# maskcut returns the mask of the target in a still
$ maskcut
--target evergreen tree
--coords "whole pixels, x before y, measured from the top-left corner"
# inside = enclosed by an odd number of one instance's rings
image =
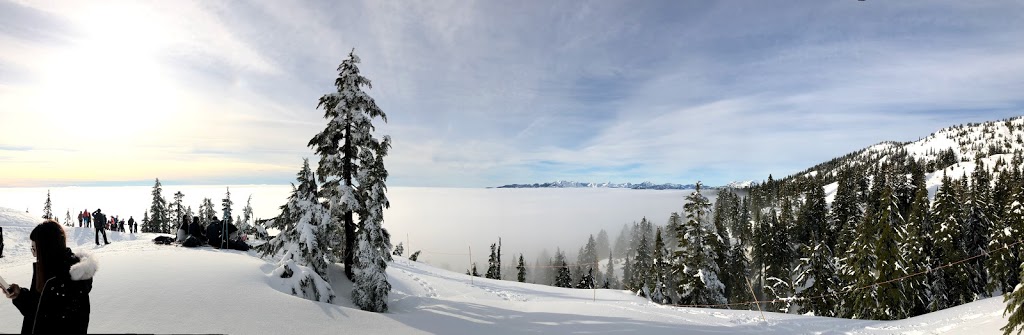
[[[606,269],[605,278],[605,283],[604,288],[621,288],[615,275],[614,264],[614,259],[611,251],[609,251],[609,255],[608,262]]]
[[[835,317],[838,311],[838,295],[841,283],[831,250],[820,236],[816,234],[810,238],[816,242],[808,253],[809,258],[803,258],[801,264],[801,272],[797,279],[797,286],[806,288],[798,294],[802,298],[806,298],[799,311],[801,314],[812,313],[813,315]]]
[[[397,256],[402,256],[402,255],[404,252],[404,248],[403,243],[400,242],[395,248],[392,254],[392,255]]]
[[[517,277],[517,281],[522,283],[526,282],[526,268],[525,266],[523,254],[520,254],[519,260],[516,268],[518,272]]]
[[[907,223],[901,251],[907,266],[907,272],[912,274],[927,273],[926,276],[915,276],[904,280],[904,286],[907,298],[906,307],[910,317],[926,313],[933,294],[931,290],[931,282],[930,278],[934,273],[927,271],[930,269],[932,244],[929,233],[932,229],[929,211],[930,206],[927,189],[922,179],[920,183],[915,181],[916,191]]]
[[[933,247],[933,268],[965,259],[967,255],[962,246],[963,229],[961,204],[959,200],[957,183],[944,174],[941,184],[936,194],[933,206],[934,223],[938,226],[934,228]],[[969,284],[970,278],[969,270],[964,266],[951,266],[939,270],[939,275],[932,284],[932,302],[929,308],[931,312],[973,301],[973,294],[970,290]]]
[[[1024,329],[1024,307],[1024,285],[1017,285],[1014,291],[1004,297],[1004,302],[1008,303],[1003,315],[1010,314],[1007,325],[999,329],[1004,331],[1003,335],[1010,335],[1016,330],[1017,334],[1021,334]],[[1021,267],[1020,277],[1024,277],[1024,264]]]
[[[577,263],[584,269],[592,269],[596,267],[598,262],[597,243],[593,236],[589,236],[587,243],[583,247],[578,255]],[[599,281],[599,275],[593,278],[595,283]]]
[[[901,237],[907,235],[903,229],[905,225],[904,218],[900,212],[900,200],[897,196],[895,185],[899,185],[898,179],[903,178],[903,175],[889,176],[895,181],[887,185],[883,192],[875,225],[876,231],[878,236],[875,242],[876,263],[873,269],[878,272],[873,276],[873,280],[883,282],[861,291],[867,291],[874,294],[876,298],[869,317],[873,319],[883,319],[892,320],[905,318],[909,315],[908,298],[905,294],[904,281],[895,279],[907,276],[907,265],[900,250],[900,246],[903,242]]]
[[[651,289],[651,284],[653,256],[647,246],[647,237],[644,233],[640,238],[640,242],[638,246],[636,257],[632,266],[632,276],[630,279],[630,287],[639,295],[645,297],[650,297],[649,293]]]
[[[766,309],[784,313],[789,312],[790,302],[782,299],[793,297],[792,266],[795,259],[789,239],[789,225],[795,221],[792,214],[792,201],[788,198],[782,198],[780,210],[777,215],[774,209],[770,211],[768,220],[769,226],[765,227],[764,245],[762,249],[766,253],[763,290],[766,300],[772,301]]]
[[[493,279],[501,279],[500,243],[500,238],[497,244],[492,243],[491,248],[490,246],[491,251],[488,262],[488,269],[485,275],[486,278]]]
[[[73,226],[73,222],[71,217],[70,214],[70,210],[68,209],[66,213],[65,222],[65,224],[69,226]]]
[[[477,265],[474,261],[472,264],[471,270],[467,270],[466,275],[470,275],[474,277],[480,277],[480,275],[477,269]]]
[[[391,146],[390,137],[384,136],[382,141],[378,142],[371,138],[366,144],[368,150],[359,151],[360,168],[356,178],[359,187],[358,198],[362,200],[357,211],[359,218],[359,229],[356,241],[354,272],[352,297],[357,306],[364,310],[376,312],[384,312],[388,310],[387,303],[391,285],[387,280],[386,271],[388,262],[392,261],[390,235],[383,225],[383,210],[390,206],[386,193],[386,181],[388,174],[383,160]],[[500,241],[497,258],[500,259]]]
[[[864,210],[860,205],[857,187],[858,178],[854,176],[854,172],[847,170],[843,170],[838,178],[838,185],[835,198],[832,205],[832,217],[829,231],[834,233],[824,236],[826,239],[826,245],[837,246],[837,255],[847,255],[849,248],[856,237],[855,230],[864,215]]]
[[[568,266],[565,260],[565,255],[559,250],[556,254],[555,260],[552,265],[557,266],[556,271],[554,281],[553,279],[554,286],[558,287],[569,288],[573,287],[571,278],[571,274]]]
[[[183,203],[183,198],[184,194],[180,191],[179,191],[174,194],[174,202],[170,206],[170,216],[169,220],[170,222],[169,226],[172,231],[176,231],[181,225],[183,215],[185,215],[185,209]]]
[[[993,229],[993,236],[989,245],[990,250],[1006,249],[992,254],[988,261],[988,269],[990,276],[988,291],[1011,292],[1020,283],[1019,268],[1022,262],[1021,258],[1020,247],[1008,247],[1017,242],[1019,237],[1024,235],[1024,193],[1020,184],[1013,186],[1013,195],[1006,207],[1003,214],[998,221],[998,229]]]
[[[698,182],[694,192],[687,196],[687,202],[684,206],[687,220],[683,228],[676,234],[680,244],[674,254],[675,262],[673,270],[679,280],[676,290],[680,303],[687,304],[721,304],[725,302],[724,291],[724,286],[718,278],[718,270],[713,251],[707,241],[716,234],[710,227],[709,217],[711,205],[707,198],[702,195],[700,191],[702,184]]]
[[[985,288],[988,281],[987,272],[985,266],[988,258],[986,249],[989,245],[989,240],[991,235],[992,219],[995,214],[992,209],[991,178],[982,161],[978,158],[972,177],[972,183],[968,202],[965,206],[967,211],[964,223],[963,240],[964,251],[968,257],[979,255],[981,256],[968,261],[965,265],[969,275],[968,287],[975,297],[985,297],[990,296]],[[966,302],[974,301],[973,297]]]
[[[148,210],[144,211],[144,216],[142,220],[141,221],[141,232],[148,232],[153,231],[149,229],[151,229],[151,225],[149,217]]]
[[[169,225],[169,220],[167,210],[167,201],[162,195],[162,185],[157,177],[152,192],[152,202],[149,210],[150,216],[148,221],[149,225],[148,232],[167,232]]]
[[[746,251],[742,244],[737,243],[733,245],[730,251],[727,271],[729,275],[730,282],[726,283],[726,288],[732,288],[729,290],[728,301],[731,303],[745,302],[754,300],[748,286],[748,279],[750,275],[750,262],[746,254]]]
[[[655,302],[663,304],[670,304],[672,300],[668,293],[670,286],[674,287],[669,283],[670,277],[669,272],[671,271],[668,252],[662,237],[662,232],[661,228],[657,228],[655,236],[655,244],[651,271],[652,275],[651,283],[654,285],[651,299]]]
[[[211,224],[216,216],[216,210],[211,198],[204,198],[200,208],[199,214],[201,223],[205,226]]]
[[[374,127],[372,121],[378,117],[386,123],[386,115],[363,89],[372,87],[370,80],[360,74],[359,59],[353,51],[337,68],[338,76],[335,82],[336,92],[325,94],[319,99],[318,108],[322,108],[328,122],[324,130],[313,137],[308,144],[320,158],[317,171],[319,179],[323,186],[323,197],[327,199],[335,227],[330,232],[331,247],[334,251],[332,260],[342,258],[347,278],[354,279],[354,273],[357,226],[353,214],[359,211],[369,211],[363,207],[376,207],[373,201],[386,203],[386,199],[370,199],[360,198],[359,194],[384,194],[370,189],[376,187],[384,188],[383,183],[378,186],[358,184],[358,177],[368,173],[364,170],[379,165],[376,161],[382,158],[390,146],[390,139],[386,136],[379,142],[372,134]],[[385,177],[379,179],[383,181],[386,177],[386,171],[378,171]],[[378,232],[370,232],[377,238]]]
[[[253,223],[253,209],[251,204],[252,196],[251,194],[247,200],[246,205],[243,209],[242,217],[237,223],[239,230],[247,235],[257,235],[255,227]]]
[[[233,202],[231,199],[231,195],[229,187],[226,190],[225,198],[222,199],[222,215],[223,221],[225,225],[229,225],[233,223],[232,220],[232,210]]]
[[[42,218],[47,219],[53,219],[54,217],[53,213],[52,212],[52,206],[50,192],[48,189],[47,193],[47,197],[44,205],[43,214]]]
[[[417,261],[420,253],[420,251],[418,250],[412,254],[409,258],[410,261]]]
[[[304,159],[302,168],[297,175],[296,182],[292,184],[292,191],[286,204],[281,207],[281,213],[269,224],[271,228],[279,229],[280,233],[266,243],[256,248],[264,256],[278,259],[278,266],[281,273],[294,273],[305,267],[312,268],[312,272],[300,271],[307,276],[300,280],[299,290],[293,289],[292,293],[297,295],[300,290],[303,297],[316,301],[333,302],[335,295],[331,287],[325,255],[327,251],[322,238],[322,232],[329,223],[330,217],[326,209],[319,201],[317,185],[313,173],[308,164],[308,159]]]

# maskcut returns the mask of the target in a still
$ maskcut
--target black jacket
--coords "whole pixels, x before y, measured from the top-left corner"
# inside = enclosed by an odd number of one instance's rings
[[[69,271],[46,279],[42,288],[36,291],[36,281],[32,280],[31,289],[22,288],[17,298],[12,301],[24,317],[21,334],[86,334],[88,328],[90,309],[89,294],[92,288],[93,277],[97,269],[97,262],[91,255],[82,253],[74,254],[68,248],[66,261],[70,266]],[[33,270],[33,279],[37,274]]]
[[[105,225],[108,224],[106,215],[101,212],[96,212],[94,213],[93,214],[93,220],[94,228],[98,230],[101,229],[105,229]]]
[[[192,222],[189,227],[188,234],[195,237],[201,241],[201,242],[205,243],[207,238],[203,229],[199,222]]]

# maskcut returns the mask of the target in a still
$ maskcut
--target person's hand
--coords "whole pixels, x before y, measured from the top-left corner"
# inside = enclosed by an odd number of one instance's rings
[[[11,284],[8,289],[8,290],[4,292],[7,298],[12,299],[16,299],[20,293],[21,289],[19,285],[15,284]]]

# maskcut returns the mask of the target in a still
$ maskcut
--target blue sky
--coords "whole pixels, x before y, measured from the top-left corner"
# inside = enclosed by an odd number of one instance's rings
[[[316,99],[331,90],[336,67],[353,47],[362,59],[361,71],[374,82],[369,92],[389,117],[377,130],[395,140],[387,161],[392,186],[479,187],[558,180],[719,184],[791,174],[812,165],[885,140],[911,141],[951,124],[1001,119],[1024,113],[1024,3],[945,1],[450,1],[131,1],[0,1],[0,99],[0,186],[147,184],[155,177],[177,184],[288,183],[311,152],[305,144],[324,124]]]

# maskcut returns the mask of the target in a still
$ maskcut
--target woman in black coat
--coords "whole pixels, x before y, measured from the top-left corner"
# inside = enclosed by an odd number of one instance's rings
[[[49,220],[36,226],[31,233],[32,251],[37,260],[33,265],[33,280],[29,289],[23,288],[16,284],[11,284],[6,294],[24,316],[21,334],[86,334],[88,328],[90,309],[89,294],[92,288],[93,277],[97,269],[96,259],[87,254],[82,253],[76,254],[66,247],[66,239],[64,231],[58,223]]]

